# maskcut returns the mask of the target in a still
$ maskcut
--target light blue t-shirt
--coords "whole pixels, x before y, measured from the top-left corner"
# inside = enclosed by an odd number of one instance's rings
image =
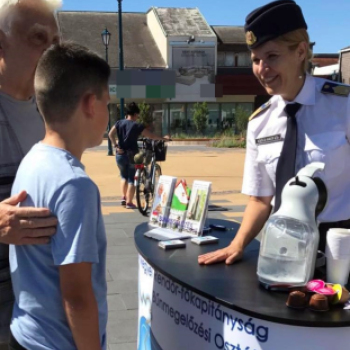
[[[15,297],[15,303],[11,325],[11,331],[19,343],[25,348],[32,350],[72,350],[76,348],[63,308],[58,266],[73,263],[92,262],[92,283],[98,306],[99,316],[99,327],[102,349],[106,348],[107,301],[106,272],[106,235],[101,211],[99,189],[87,175],[81,162],[65,150],[39,143],[34,146],[23,160],[20,166],[11,193],[18,193],[22,190],[27,190],[28,196],[21,206],[47,207],[58,219],[57,231],[49,244],[43,245],[10,246],[10,263],[12,280]]]

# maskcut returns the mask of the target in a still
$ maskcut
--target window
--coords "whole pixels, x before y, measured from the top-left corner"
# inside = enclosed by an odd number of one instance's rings
[[[253,108],[253,103],[243,103],[239,102],[237,103],[222,103],[221,111],[222,129],[223,130],[231,131],[235,134],[239,133],[239,130],[237,130],[235,120],[236,115],[237,111],[245,110],[247,118],[252,114]]]
[[[166,135],[170,134],[169,121],[170,120],[168,110],[168,104],[162,104],[162,135]],[[157,110],[155,113],[161,112]]]
[[[208,126],[209,130],[214,131],[219,130],[220,128],[220,115],[219,104],[213,103],[209,103],[208,106],[209,111],[208,122]]]
[[[218,52],[217,55],[217,63],[218,67],[247,67],[251,66],[251,62],[250,55],[248,52],[242,52],[238,53],[232,52]]]
[[[209,109],[209,114],[207,118],[207,126],[205,131],[205,135],[210,136],[215,135],[216,131],[220,129],[220,125],[221,123],[220,119],[219,104],[213,103],[207,103],[208,111]],[[191,103],[187,104],[187,122],[188,130],[187,128],[188,133],[197,133],[196,127],[195,126],[193,122],[193,114],[194,103]]]
[[[251,65],[251,61],[250,56],[248,52],[242,52],[237,54],[237,66],[240,67],[247,67]]]
[[[217,63],[218,67],[222,67],[225,66],[225,52],[218,52],[217,61]]]
[[[185,104],[177,103],[179,104],[170,104],[170,132],[173,136],[173,134],[177,134],[186,133],[187,129],[186,123]]]
[[[222,106],[221,118],[222,122],[221,129],[224,130],[231,130],[234,134],[235,130],[234,118],[235,114],[235,103],[223,103]]]
[[[235,66],[235,54],[232,52],[226,52],[225,55],[225,66],[227,67],[231,67]]]
[[[164,112],[161,104],[150,104],[152,112],[153,122],[153,126],[152,131],[157,135],[162,135],[167,134],[167,132],[163,132],[164,127],[167,127],[167,118],[163,118],[164,114]],[[166,124],[163,126],[164,122]]]

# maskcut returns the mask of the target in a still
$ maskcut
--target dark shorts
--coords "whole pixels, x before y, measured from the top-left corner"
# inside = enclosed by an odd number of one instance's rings
[[[135,171],[135,166],[134,164],[130,164],[128,156],[123,154],[124,155],[116,155],[116,160],[118,167],[120,171],[120,175],[122,179],[127,181],[130,184],[134,184],[134,178],[136,170]]]

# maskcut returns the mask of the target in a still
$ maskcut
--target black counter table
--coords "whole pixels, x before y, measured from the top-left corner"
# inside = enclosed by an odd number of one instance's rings
[[[199,346],[204,349],[258,350],[296,349],[288,343],[298,341],[298,349],[333,349],[340,336],[343,345],[350,342],[350,310],[343,310],[342,306],[334,307],[328,312],[315,312],[307,309],[297,310],[286,307],[288,293],[268,291],[259,285],[256,272],[259,249],[259,242],[255,240],[246,248],[242,261],[231,265],[219,264],[208,266],[199,265],[197,261],[198,255],[227,246],[240,226],[233,222],[209,219],[209,223],[221,224],[233,229],[226,231],[212,231],[210,234],[219,238],[219,243],[199,246],[186,239],[186,248],[167,250],[160,249],[155,240],[143,236],[143,233],[153,228],[144,223],[135,229],[135,243],[140,256],[139,288],[141,305],[145,298],[142,283],[142,274],[146,271],[145,266],[149,265],[153,271],[152,280],[152,289],[148,298],[152,299],[151,344],[150,349],[161,349],[165,350],[184,349],[181,339],[188,336],[186,344],[194,343],[192,347],[185,346],[185,349],[195,349]],[[211,334],[210,342],[199,336],[189,329],[188,323],[176,323],[167,309],[174,305],[174,310],[182,310],[182,315],[190,309],[195,320],[200,318],[204,329],[218,329],[211,323],[219,322],[219,333]],[[226,314],[226,318],[220,324],[219,311],[215,314],[212,305]],[[194,299],[186,301],[183,292],[179,292],[180,288]],[[264,338],[262,330],[269,329],[268,340]],[[203,300],[207,300],[207,307],[197,307]],[[202,310],[211,307],[211,312]],[[254,324],[254,333],[249,322]],[[256,332],[260,324],[260,332]],[[139,343],[141,337],[139,328]],[[195,293],[196,299],[190,292]]]

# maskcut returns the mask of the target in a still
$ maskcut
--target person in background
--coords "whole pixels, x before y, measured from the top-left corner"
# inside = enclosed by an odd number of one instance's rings
[[[45,120],[46,135],[43,141],[35,145],[24,158],[19,167],[13,187],[12,192],[16,193],[23,188],[27,191],[28,196],[21,206],[46,207],[58,218],[57,232],[52,238],[49,244],[32,246],[10,246],[10,264],[15,300],[11,326],[10,350],[39,350],[43,349],[58,350],[106,350],[107,300],[106,263],[106,237],[98,188],[85,172],[81,159],[84,150],[101,144],[108,121],[108,107],[109,101],[108,82],[110,71],[108,63],[96,54],[84,47],[73,43],[63,43],[49,48],[40,59],[35,76],[35,90],[39,109]]]
[[[9,331],[14,297],[10,277],[8,254],[9,249],[8,244],[26,245],[31,244],[45,244],[49,242],[49,237],[55,233],[57,221],[47,208],[20,207],[16,206],[26,199],[26,192],[20,189],[18,193],[10,197],[12,185],[19,165],[24,156],[34,144],[44,137],[44,122],[38,111],[34,94],[34,75],[38,60],[46,49],[60,40],[55,13],[62,3],[57,0],[8,0],[0,2],[0,290],[0,350],[8,349]]]
[[[198,256],[198,264],[210,264],[223,261],[230,264],[242,258],[244,249],[261,231],[272,210],[277,211],[281,203],[281,192],[287,181],[306,165],[313,162],[325,162],[325,170],[317,175],[325,182],[328,193],[328,202],[322,213],[318,216],[320,235],[320,249],[325,250],[326,231],[332,227],[350,228],[350,179],[348,175],[350,170],[350,86],[314,77],[308,74],[309,62],[312,56],[306,22],[299,6],[292,0],[281,0],[272,2],[253,11],[247,16],[245,25],[246,41],[251,52],[252,66],[254,74],[271,98],[268,102],[253,113],[248,124],[246,156],[242,192],[248,195],[249,199],[240,228],[230,245],[222,249]]]
[[[135,166],[133,159],[139,150],[137,141],[140,136],[151,139],[158,140],[169,140],[168,136],[162,137],[157,136],[148,130],[144,124],[137,122],[140,111],[136,103],[134,102],[128,104],[126,111],[126,118],[118,121],[116,123],[111,129],[108,136],[116,149],[116,161],[120,172],[122,197],[121,204],[126,206],[127,209],[135,209],[137,208],[133,201],[135,190],[134,184]],[[117,136],[118,142],[115,140]]]

